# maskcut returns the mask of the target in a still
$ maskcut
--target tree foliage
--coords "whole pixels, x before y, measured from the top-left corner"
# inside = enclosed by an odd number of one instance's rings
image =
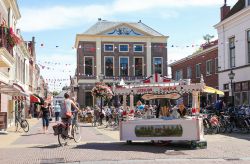
[[[214,36],[209,34],[205,34],[207,35],[203,36],[203,39],[207,42],[205,43],[210,43],[211,39],[215,37]]]

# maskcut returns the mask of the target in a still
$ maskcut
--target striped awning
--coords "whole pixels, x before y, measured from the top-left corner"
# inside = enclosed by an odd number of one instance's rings
[[[11,84],[3,83],[5,82],[0,81],[0,92],[1,94],[5,94],[13,97],[11,98],[14,100],[18,100],[22,101],[26,100],[29,95],[29,94],[25,92],[25,90],[19,85],[15,83]]]
[[[26,96],[12,96],[12,100],[25,101],[27,99]]]

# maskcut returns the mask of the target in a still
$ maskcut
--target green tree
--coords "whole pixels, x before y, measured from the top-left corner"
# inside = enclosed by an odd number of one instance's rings
[[[213,35],[205,34],[207,35],[203,36],[203,38],[206,42],[207,44],[210,43],[210,40],[215,37]]]
[[[60,92],[54,91],[52,92],[53,96],[57,96],[59,93]]]

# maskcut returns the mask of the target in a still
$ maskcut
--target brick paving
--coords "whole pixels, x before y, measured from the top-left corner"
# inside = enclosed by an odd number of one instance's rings
[[[30,132],[17,138],[14,142],[1,148],[0,149],[0,163],[58,163],[62,162],[73,163],[122,163],[190,163],[194,164],[197,163],[250,163],[250,134],[213,135],[206,136],[208,143],[208,148],[206,149],[190,150],[187,145],[179,144],[175,144],[166,146],[142,142],[133,143],[132,145],[128,145],[123,142],[118,141],[119,136],[117,131],[113,131],[92,127],[87,124],[82,125],[81,129],[82,131],[82,142],[77,144],[72,141],[69,146],[63,147],[58,147],[57,137],[52,134],[52,128],[50,127],[50,134],[40,134],[42,130],[41,124],[40,122],[33,126]]]

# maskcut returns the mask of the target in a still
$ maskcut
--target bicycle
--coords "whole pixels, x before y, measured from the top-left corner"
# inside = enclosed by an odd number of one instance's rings
[[[23,128],[21,129],[25,130],[23,131],[27,133],[29,130],[29,124],[27,120],[22,117],[22,113],[20,112],[19,111],[17,115],[15,115],[15,130],[16,132],[20,130],[19,129]],[[20,125],[20,128],[19,127]]]
[[[68,141],[69,140],[73,139],[76,143],[80,142],[81,138],[81,134],[80,127],[78,124],[78,121],[77,112],[74,116],[72,124],[71,133],[72,137],[71,138],[68,134],[69,127],[70,125],[62,123],[56,124],[58,125],[53,126],[54,131],[54,135],[57,135],[58,137],[58,141],[60,146],[64,146],[67,145]]]

